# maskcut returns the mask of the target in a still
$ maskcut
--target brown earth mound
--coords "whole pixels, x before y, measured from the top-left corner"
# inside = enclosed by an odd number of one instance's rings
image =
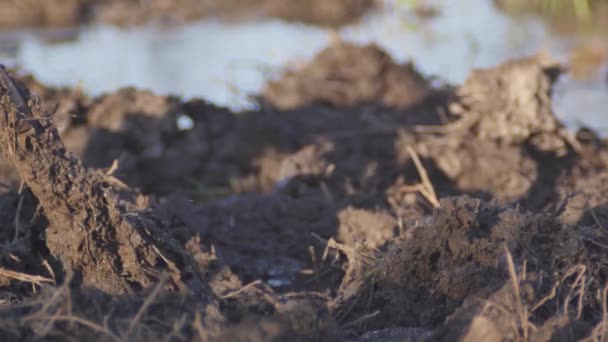
[[[350,106],[366,103],[381,103],[388,107],[405,108],[420,102],[431,93],[429,84],[414,68],[411,64],[399,65],[394,62],[388,54],[375,45],[370,45],[362,47],[355,45],[338,41],[318,54],[316,58],[301,69],[285,73],[281,79],[269,83],[263,93],[264,99],[282,110],[292,109],[312,103],[324,103],[336,106]]]
[[[587,337],[603,338],[606,300],[608,221],[605,199],[608,155],[605,143],[588,129],[570,135],[553,115],[550,90],[561,68],[545,57],[537,56],[474,72],[462,87],[434,90],[409,67],[396,64],[377,48],[336,44],[305,67],[311,74],[292,72],[267,88],[299,100],[287,105],[263,99],[259,110],[237,115],[199,100],[186,101],[128,88],[92,99],[76,91],[45,88],[29,77],[16,82],[2,72],[0,146],[3,151],[0,199],[0,331],[4,339],[68,339],[100,338],[107,340],[336,340],[363,341],[424,340],[576,340]],[[181,115],[190,117],[195,126],[185,131],[176,124]],[[334,82],[339,85],[335,93],[314,93]],[[392,103],[384,94],[400,94],[409,101]]]

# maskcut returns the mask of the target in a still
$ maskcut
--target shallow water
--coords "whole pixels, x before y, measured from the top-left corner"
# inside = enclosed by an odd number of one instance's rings
[[[187,97],[202,97],[217,104],[240,110],[254,106],[248,95],[259,93],[266,80],[287,64],[307,61],[330,42],[332,32],[321,28],[272,20],[244,23],[225,23],[219,20],[209,19],[181,27],[169,28],[144,27],[125,29],[102,26],[87,27],[76,33],[74,41],[50,42],[39,34],[25,32],[0,35],[0,55],[6,63],[20,65],[24,71],[31,72],[44,83],[60,86],[79,86],[94,95],[130,86]],[[490,0],[432,1],[440,10],[439,16],[426,20],[418,18],[405,8],[386,0],[386,8],[372,13],[358,23],[341,29],[338,33],[347,40],[361,43],[376,42],[385,49],[398,61],[412,60],[422,72],[428,75],[439,75],[441,79],[453,83],[462,83],[472,68],[493,66],[509,58],[527,55],[545,48],[558,58],[565,58],[569,50],[578,40],[553,36],[539,18],[511,18],[496,10]],[[562,78],[556,90],[556,112],[573,129],[583,124],[608,133],[608,126],[603,124],[605,110],[608,106],[608,89],[605,78],[598,69],[596,77],[580,82],[568,77]]]

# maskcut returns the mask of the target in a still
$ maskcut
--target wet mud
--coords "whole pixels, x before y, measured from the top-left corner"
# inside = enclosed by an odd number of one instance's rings
[[[189,101],[130,88],[92,98],[76,90],[48,88],[30,77],[9,71],[2,81],[0,224],[0,335],[7,340],[27,339],[184,340],[219,341],[364,341],[527,340],[531,341],[601,339],[606,328],[607,235],[608,149],[591,129],[570,132],[553,116],[551,87],[563,69],[546,55],[531,56],[488,69],[474,71],[463,85],[433,87],[410,65],[399,65],[377,46],[358,46],[336,42],[307,64],[270,81],[258,100],[261,108],[238,115],[199,99]]]

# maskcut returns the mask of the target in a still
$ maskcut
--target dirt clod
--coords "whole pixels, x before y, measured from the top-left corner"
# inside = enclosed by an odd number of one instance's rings
[[[1,101],[6,118],[0,126],[5,133],[0,141],[4,155],[39,201],[50,223],[45,232],[45,239],[51,255],[61,260],[66,268],[82,272],[82,284],[113,293],[127,293],[151,286],[159,278],[158,267],[170,269],[175,267],[173,258],[182,258],[176,262],[185,266],[184,271],[173,269],[176,285],[199,276],[195,273],[187,274],[188,256],[163,239],[162,228],[150,217],[134,213],[127,213],[117,196],[101,174],[88,170],[75,158],[67,152],[52,121],[44,123],[45,111],[32,97],[27,90],[18,89],[2,68],[4,75]],[[24,129],[16,128],[28,122]]]
[[[263,93],[264,99],[280,109],[290,109],[313,103],[324,103],[336,106],[351,106],[368,102],[381,103],[388,107],[404,108],[422,101],[430,92],[428,83],[414,68],[411,64],[399,65],[394,62],[388,54],[375,45],[369,45],[363,47],[338,41],[317,55],[311,63],[299,69],[285,73],[281,79],[269,83]]]

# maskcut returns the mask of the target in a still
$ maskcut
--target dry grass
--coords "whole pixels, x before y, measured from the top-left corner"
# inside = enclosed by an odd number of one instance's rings
[[[414,163],[420,177],[421,181],[420,183],[413,185],[404,185],[399,188],[400,192],[406,193],[411,192],[417,192],[431,204],[435,208],[440,208],[440,203],[438,199],[432,183],[429,178],[426,170],[422,164],[417,154],[414,149],[409,146],[408,145],[407,150]]]
[[[587,274],[587,266],[579,264],[572,267],[557,280],[546,295],[533,302],[527,303],[521,290],[521,284],[526,281],[526,263],[524,262],[520,275],[517,273],[512,254],[505,245],[504,248],[511,287],[514,299],[514,303],[501,303],[488,300],[484,301],[488,306],[496,309],[509,319],[513,330],[518,332],[517,341],[527,341],[534,340],[534,334],[540,330],[532,321],[540,319],[534,315],[540,307],[544,307],[552,300],[556,299],[558,294],[565,295],[555,317],[562,315],[566,317],[578,320],[582,319],[585,294],[588,287]],[[592,341],[604,340],[607,320],[606,307],[606,293],[608,289],[608,284],[603,290],[602,294],[603,322],[597,325],[592,334],[587,340]],[[570,310],[570,303],[576,299],[576,310]],[[573,281],[567,283],[567,279],[573,279]],[[559,289],[565,285],[565,289]]]
[[[524,341],[527,341],[529,337],[530,329],[535,329],[530,322],[530,312],[527,306],[523,303],[519,284],[520,280],[517,275],[514,264],[512,255],[506,245],[504,245],[504,249],[509,273],[509,277],[512,285],[515,298],[515,302],[516,306],[519,325],[519,329],[521,332],[522,337]],[[525,272],[523,272],[524,276],[525,278]]]
[[[0,268],[0,275],[8,278],[24,282],[28,282],[36,285],[41,286],[45,283],[53,284],[54,280],[50,278],[45,277],[36,275],[31,275],[19,272],[14,271],[1,267]]]
[[[104,302],[111,299],[96,292],[69,288],[73,278],[70,273],[64,284],[50,292],[43,292],[40,297],[20,304],[11,304],[0,308],[0,328],[2,332],[17,336],[29,336],[39,339],[79,340],[94,336],[96,340],[107,341],[145,341],[151,336],[158,340],[186,340],[187,327],[195,327],[196,319],[195,310],[189,310],[185,306],[182,314],[169,315],[170,321],[163,321],[164,311],[152,306],[155,302],[163,303],[159,298],[171,276],[165,272],[160,280],[143,301],[138,310],[134,313],[128,308],[137,302],[141,302],[139,297],[133,295],[133,302],[128,299],[109,305]],[[167,309],[172,310],[173,304],[167,302]],[[206,322],[199,322],[202,330]],[[87,298],[83,303],[82,298]]]

